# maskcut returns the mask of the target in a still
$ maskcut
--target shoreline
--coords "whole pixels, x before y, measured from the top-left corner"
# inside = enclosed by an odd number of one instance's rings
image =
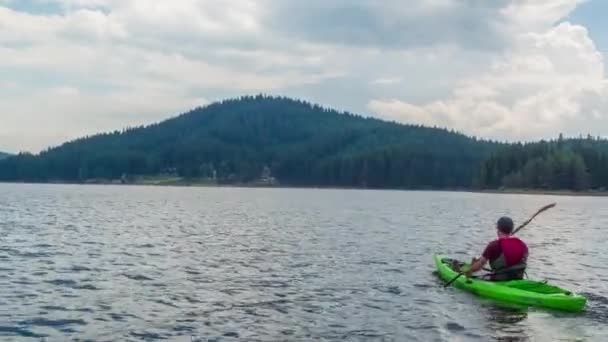
[[[532,189],[485,189],[483,190],[469,190],[468,192],[476,193],[499,194],[506,194],[529,195],[535,195],[558,196],[566,196],[581,197],[585,196],[592,197],[608,197],[608,191],[603,191],[585,190],[581,191],[567,190],[554,190]]]
[[[123,183],[114,181],[98,182],[66,182],[60,181],[38,182],[0,182],[0,184],[24,184],[37,185],[41,184],[56,185],[88,185],[105,186],[109,185],[114,186],[142,186],[165,187],[189,187],[212,188],[249,188],[272,189],[300,189],[323,190],[361,190],[384,191],[440,192],[461,192],[483,194],[525,195],[560,196],[583,197],[608,197],[608,191],[590,190],[579,191],[569,190],[518,189],[478,189],[456,188],[383,188],[365,187],[317,186],[308,186],[250,183],[244,183],[222,184],[180,180],[172,182],[157,182],[139,181]]]

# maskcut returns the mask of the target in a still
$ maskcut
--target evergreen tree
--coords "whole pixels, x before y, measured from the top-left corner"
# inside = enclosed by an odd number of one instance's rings
[[[83,182],[93,179],[130,179],[142,175],[171,174],[190,179],[208,178],[221,183],[237,183],[257,181],[267,166],[281,184],[294,185],[349,186],[383,188],[470,188],[478,166],[499,144],[475,139],[445,130],[409,125],[402,125],[331,110],[304,102],[280,97],[260,96],[221,101],[159,123],[144,127],[130,127],[123,130],[81,138],[44,151],[37,155],[21,154],[0,162],[0,181],[58,181]]]

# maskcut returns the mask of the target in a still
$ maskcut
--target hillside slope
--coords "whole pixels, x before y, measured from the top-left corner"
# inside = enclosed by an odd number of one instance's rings
[[[435,188],[470,187],[475,173],[482,161],[498,148],[499,144],[482,141],[442,129],[403,125],[339,112],[300,101],[284,98],[257,96],[223,101],[206,106],[153,125],[82,138],[45,151],[37,155],[22,154],[0,162],[0,181],[62,181],[79,182],[94,178],[113,179],[143,175],[175,174],[185,178],[212,179],[224,183],[242,183],[254,181],[263,174],[275,176],[280,183],[287,185],[312,186],[347,186],[387,188]]]

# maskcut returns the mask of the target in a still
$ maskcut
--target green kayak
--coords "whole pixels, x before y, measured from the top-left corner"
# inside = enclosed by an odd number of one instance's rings
[[[456,287],[486,298],[526,306],[533,306],[542,307],[572,312],[578,312],[583,310],[586,304],[586,298],[555,286],[550,285],[545,282],[526,280],[519,280],[495,282],[461,276],[452,285]],[[439,255],[435,255],[434,258],[439,275],[444,281],[448,282],[458,275],[451,267],[452,259]]]

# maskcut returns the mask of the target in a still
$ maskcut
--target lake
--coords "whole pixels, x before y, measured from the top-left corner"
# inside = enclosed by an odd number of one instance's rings
[[[266,189],[0,184],[0,340],[68,340],[117,341],[165,340],[178,341],[371,341],[546,341],[561,340],[608,341],[608,254],[605,250],[608,237],[608,198],[430,192],[293,189]],[[580,314],[567,314],[538,309],[512,310],[453,288],[444,289],[434,272],[432,255],[435,251],[464,259],[480,254],[486,243],[495,237],[494,223],[499,216],[511,215],[518,224],[549,202],[557,202],[557,207],[542,214],[519,234],[530,245],[529,277],[546,280],[588,296],[588,310]]]

